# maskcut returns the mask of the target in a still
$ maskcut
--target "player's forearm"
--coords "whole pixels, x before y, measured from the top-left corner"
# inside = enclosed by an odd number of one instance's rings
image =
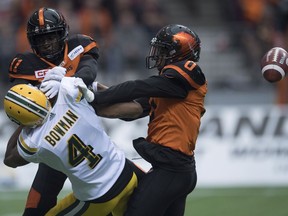
[[[96,111],[98,115],[103,117],[110,118],[129,118],[133,119],[137,118],[142,114],[143,110],[140,104],[136,102],[132,101],[133,102],[121,103],[120,103],[109,105],[96,106]]]
[[[172,81],[170,79],[158,76],[153,76],[143,80],[127,81],[123,83],[113,86],[109,87],[106,91],[99,91],[95,92],[95,96],[94,103],[99,104],[113,103],[126,102],[134,100],[138,98],[145,97],[149,98],[150,97],[174,98],[180,98],[178,99],[185,98],[187,95],[188,91],[180,85],[176,84]]]
[[[21,131],[23,127],[24,126],[19,126],[17,129],[10,138],[8,142],[4,158],[4,164],[9,167],[16,168],[16,167],[25,165],[29,163],[20,156],[17,149],[17,140]]]

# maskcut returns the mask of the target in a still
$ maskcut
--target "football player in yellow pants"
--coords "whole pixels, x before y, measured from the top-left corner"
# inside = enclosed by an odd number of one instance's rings
[[[65,174],[71,182],[73,193],[69,195],[48,211],[46,215],[55,216],[67,215],[106,216],[110,213],[116,216],[123,216],[126,209],[128,200],[131,195],[138,184],[138,180],[144,173],[133,163],[125,158],[124,152],[119,149],[106,133],[103,128],[99,117],[96,115],[94,110],[83,97],[87,92],[93,95],[87,88],[82,79],[73,77],[64,77],[64,72],[56,102],[52,107],[47,97],[38,89],[32,86],[24,84],[16,85],[9,90],[4,99],[4,107],[7,114],[10,119],[22,126],[17,129],[8,143],[4,161],[6,165],[13,168],[24,165],[30,162],[37,163],[42,163]],[[51,71],[48,77],[47,75],[40,88],[45,90],[46,84],[45,80],[55,75]],[[79,90],[85,85],[85,92]]]
[[[123,216],[126,209],[128,201],[132,192],[137,185],[137,177],[133,172],[133,176],[130,181],[127,185],[122,191],[122,192],[113,198],[105,202],[101,201],[101,199],[96,199],[92,201],[86,202],[81,201],[76,198],[73,193],[70,194],[63,199],[58,202],[56,206],[49,211],[45,216],[50,216],[61,215],[68,212],[71,214],[75,208],[83,209],[84,212],[80,215],[85,216],[90,216],[95,215],[104,216],[108,215],[113,208],[112,215],[115,216]]]

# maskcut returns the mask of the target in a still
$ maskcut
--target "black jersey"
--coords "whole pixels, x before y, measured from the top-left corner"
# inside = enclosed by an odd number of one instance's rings
[[[205,113],[204,100],[207,90],[207,86],[206,79],[200,67],[194,61],[183,61],[165,66],[159,75],[150,77],[144,80],[128,81],[118,85],[113,86],[102,92],[96,92],[95,103],[99,104],[110,103],[125,102],[144,97],[149,98],[149,110],[150,119],[149,123],[147,141],[161,145],[182,152],[187,155],[192,155],[194,150],[196,141],[199,131],[201,116]],[[144,111],[147,110],[147,105],[143,105],[146,100],[139,100],[142,106]]]
[[[45,76],[46,72],[57,65],[47,61],[39,56],[31,52],[26,52],[17,54],[13,59],[10,64],[9,71],[9,77],[11,82],[14,82],[17,78],[18,82],[26,82],[27,81],[33,85],[37,85],[42,81]],[[72,76],[76,74],[81,59],[84,55],[88,54],[97,60],[99,56],[98,46],[95,40],[90,37],[85,35],[77,34],[69,37],[65,44],[64,55],[63,61],[58,65],[67,68],[66,76]],[[96,67],[95,69],[95,78],[90,82],[93,82],[96,77]]]

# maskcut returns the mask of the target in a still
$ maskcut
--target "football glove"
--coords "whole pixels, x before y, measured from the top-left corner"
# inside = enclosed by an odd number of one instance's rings
[[[40,90],[45,93],[46,96],[50,99],[56,96],[58,93],[60,86],[61,81],[64,76],[65,76],[66,72],[66,68],[58,66],[56,66],[53,68],[48,70],[40,86]]]
[[[46,74],[45,75],[44,80],[42,82],[48,81],[51,80],[59,81],[60,82],[65,75],[66,73],[66,68],[58,66],[56,66],[53,68],[48,70]]]
[[[40,86],[40,90],[50,99],[51,99],[57,95],[61,84],[61,81],[51,80],[47,81],[43,81]]]
[[[92,84],[92,90],[93,92],[97,92],[98,90],[98,82],[96,81],[95,80]]]
[[[94,99],[94,93],[90,90],[88,88],[81,78],[75,78],[74,81],[74,85],[78,87],[82,93],[84,97],[88,102],[92,102]]]

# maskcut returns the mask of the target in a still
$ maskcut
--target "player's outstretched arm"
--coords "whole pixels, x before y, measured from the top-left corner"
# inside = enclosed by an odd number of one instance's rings
[[[92,101],[91,104],[94,109],[99,116],[109,118],[119,118],[124,120],[125,119],[136,119],[143,115],[143,106],[139,103],[136,101],[127,102],[110,104],[105,104],[99,105]],[[98,82],[94,82],[92,86],[93,89],[92,89],[94,93],[99,91],[103,91],[108,89],[108,86]]]
[[[16,168],[16,167],[25,165],[29,163],[30,162],[28,162],[22,158],[18,152],[17,147],[17,140],[21,131],[23,127],[24,126],[19,126],[17,129],[10,138],[8,142],[5,154],[4,160],[4,164],[9,167]]]

